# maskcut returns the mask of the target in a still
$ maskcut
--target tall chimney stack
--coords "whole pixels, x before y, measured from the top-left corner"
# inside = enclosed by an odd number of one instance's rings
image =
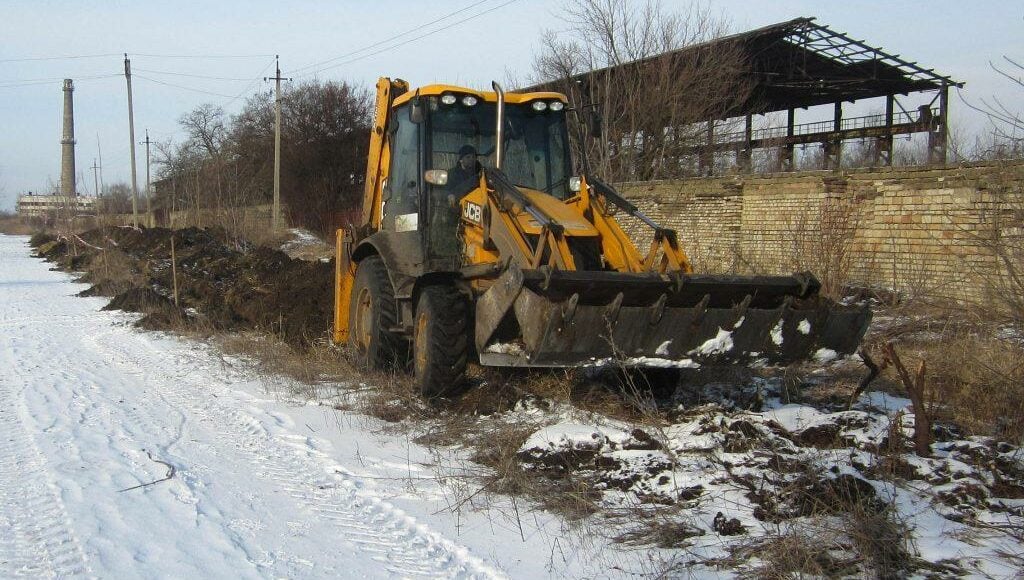
[[[73,79],[65,79],[63,84],[64,98],[63,127],[63,137],[61,141],[62,149],[61,179],[60,184],[60,194],[66,196],[76,196],[75,175],[75,148],[73,102]]]

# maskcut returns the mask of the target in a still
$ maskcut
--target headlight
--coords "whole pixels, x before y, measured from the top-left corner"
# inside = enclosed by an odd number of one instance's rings
[[[467,95],[462,98],[462,104],[469,107],[475,106],[479,100],[475,96]]]
[[[535,101],[530,105],[536,112],[541,112],[547,109],[548,105],[545,101]]]
[[[555,112],[562,111],[565,105],[560,101],[552,101],[549,106],[550,110]]]
[[[450,105],[454,104],[457,100],[456,96],[452,94],[444,94],[441,98],[441,102],[446,105]]]

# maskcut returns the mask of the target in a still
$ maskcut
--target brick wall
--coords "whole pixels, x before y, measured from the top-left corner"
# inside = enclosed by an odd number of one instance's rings
[[[859,170],[840,173],[814,172],[619,184],[619,190],[656,221],[677,230],[698,272],[786,273],[804,269],[814,271],[827,287],[847,283],[892,289],[908,295],[926,294],[961,300],[979,300],[991,293],[999,265],[988,248],[994,231],[1019,237],[1024,203],[1021,192],[1024,184],[1024,162],[979,164],[939,168],[903,168],[891,170]],[[650,231],[629,218],[623,224],[644,250],[649,245]]]

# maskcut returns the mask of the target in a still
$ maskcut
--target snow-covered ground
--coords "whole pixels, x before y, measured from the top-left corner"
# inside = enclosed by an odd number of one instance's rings
[[[491,510],[473,510],[478,501],[459,502],[445,473],[462,465],[455,455],[438,468],[438,456],[402,437],[381,434],[376,420],[336,410],[332,406],[288,400],[285,379],[263,376],[247,363],[225,357],[206,345],[165,334],[139,331],[129,325],[136,315],[101,311],[107,300],[74,296],[86,287],[31,256],[26,237],[0,237],[0,577],[205,578],[320,577],[600,577],[624,575],[632,557],[567,542],[558,519],[538,511],[514,519],[501,497],[488,500]],[[344,399],[342,392],[327,388],[325,398]]]

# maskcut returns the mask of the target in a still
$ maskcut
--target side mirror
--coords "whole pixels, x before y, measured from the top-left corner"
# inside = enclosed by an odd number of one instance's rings
[[[424,180],[428,183],[439,186],[447,185],[448,181],[448,172],[445,170],[432,169],[426,171],[424,175]]]
[[[410,115],[410,119],[413,124],[421,124],[424,120],[424,113],[422,101],[418,96],[411,102]]]
[[[592,138],[599,138],[603,136],[602,118],[596,109],[591,109],[588,120],[589,126],[589,133]]]

